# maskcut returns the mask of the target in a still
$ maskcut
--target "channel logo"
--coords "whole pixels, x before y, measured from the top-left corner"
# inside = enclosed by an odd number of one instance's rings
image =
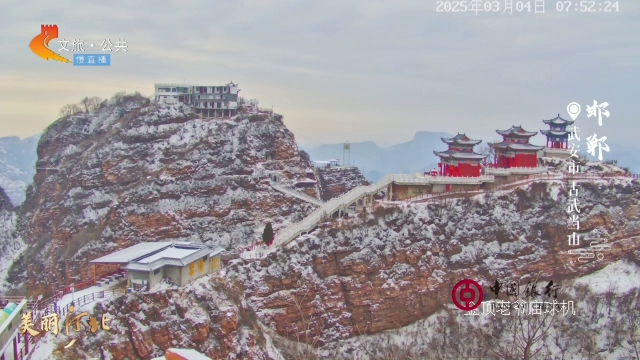
[[[58,38],[58,29],[57,25],[41,25],[41,33],[34,37],[29,46],[33,53],[42,58],[46,60],[53,60],[68,63],[72,62],[66,58],[61,56],[50,49],[49,49],[48,45],[51,40]]]

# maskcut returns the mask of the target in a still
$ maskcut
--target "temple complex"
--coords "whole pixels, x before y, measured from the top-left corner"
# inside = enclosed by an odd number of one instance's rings
[[[537,134],[537,132],[529,132],[525,130],[520,126],[513,126],[509,129],[496,131],[499,135],[503,136],[503,141],[499,143],[488,143],[495,150],[495,167],[500,168],[510,168],[521,167],[534,168],[538,166],[538,157],[537,153],[545,147],[541,146],[536,146],[529,143],[529,139]]]
[[[459,134],[452,138],[440,138],[449,146],[448,150],[441,152],[434,151],[434,154],[438,156],[441,160],[438,165],[439,169],[438,174],[442,176],[467,177],[477,177],[481,175],[481,167],[480,162],[488,156],[479,154],[473,151],[474,146],[480,144],[482,140],[474,140],[470,139],[464,134]]]

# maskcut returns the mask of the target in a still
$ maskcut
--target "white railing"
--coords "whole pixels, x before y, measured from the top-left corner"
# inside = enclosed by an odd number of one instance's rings
[[[183,87],[181,88],[187,87],[191,87],[191,88],[195,85],[187,84],[169,83],[155,83],[154,86],[157,87],[171,87],[169,88],[178,87]]]
[[[507,168],[487,167],[484,168],[485,174],[495,174],[530,173],[540,173],[548,171],[548,168],[543,166],[538,166],[534,167],[513,167]]]
[[[276,233],[274,242],[269,249],[262,245],[256,246],[251,250],[243,252],[240,256],[245,259],[260,258],[266,256],[269,252],[274,251],[277,247],[286,245],[302,233],[307,232],[313,228],[325,218],[337,210],[342,206],[350,203],[367,194],[376,194],[394,181],[398,182],[416,179],[416,175],[395,175],[391,174],[386,176],[381,180],[373,185],[356,187],[350,191],[332,199],[322,205],[301,221],[290,225],[281,230]]]
[[[429,176],[425,176],[429,183],[449,183],[453,184],[458,183],[473,183],[492,182],[496,179],[491,175],[484,175],[467,177],[447,176],[433,176],[427,175]]]
[[[323,205],[324,203],[323,201],[319,200],[308,195],[295,189],[292,185],[289,185],[274,183],[272,181],[271,185],[274,189],[290,195],[301,199],[305,201],[310,202],[319,206]]]

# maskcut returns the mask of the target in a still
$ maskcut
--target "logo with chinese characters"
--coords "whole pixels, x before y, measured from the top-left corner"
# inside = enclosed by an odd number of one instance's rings
[[[521,294],[520,290],[520,284],[518,280],[509,280],[501,282],[496,279],[494,285],[489,287],[491,293],[495,294],[495,299],[498,300],[501,289],[506,293],[507,297],[513,297],[517,299],[522,295],[527,298],[531,298],[537,296],[541,296],[541,294],[538,290],[538,279],[537,277],[532,281],[530,281],[526,284],[524,294]],[[557,299],[559,287],[559,285],[555,284],[551,279],[548,284],[544,288],[544,296],[551,297],[552,295],[554,299]]]
[[[58,38],[58,29],[57,25],[41,25],[41,33],[34,37],[31,42],[29,46],[33,53],[42,58],[46,60],[53,60],[66,63],[71,63],[71,61],[66,58],[61,56],[53,51],[49,47],[49,42],[53,39]]]
[[[73,63],[74,66],[111,66],[111,53],[115,48],[115,52],[127,52],[127,42],[123,39],[118,39],[115,43],[108,39],[103,39],[100,45],[102,53],[92,54],[85,54],[85,41],[77,38],[70,40],[63,38],[57,41],[61,47],[55,52],[50,47],[50,40],[58,38],[58,25],[42,25],[40,34],[33,38],[29,46],[34,53],[45,60],[54,60],[67,63]],[[63,51],[76,53],[71,55],[72,61],[61,55]],[[97,45],[88,41],[87,47],[93,48]]]
[[[107,318],[106,314],[101,315],[100,322],[95,318],[89,316],[88,312],[82,312],[71,319],[71,315],[75,310],[73,304],[69,309],[65,321],[65,334],[68,338],[70,328],[76,332],[80,332],[82,327],[89,327],[89,330],[94,334],[100,329],[107,331],[111,328],[106,324],[112,320]],[[21,334],[29,333],[33,337],[40,335],[43,331],[45,333],[50,332],[57,336],[60,332],[59,322],[60,322],[59,314],[55,313],[44,316],[41,319],[40,331],[36,330],[37,326],[33,323],[33,313],[30,311],[22,315],[21,324],[19,330]],[[64,346],[64,349],[70,348],[78,339],[72,339],[68,344]],[[89,317],[87,324],[85,324],[81,321],[83,317]],[[62,350],[57,350],[52,353],[57,354]]]

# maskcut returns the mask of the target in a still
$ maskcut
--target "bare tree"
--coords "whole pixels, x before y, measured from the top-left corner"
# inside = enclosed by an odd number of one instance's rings
[[[90,111],[90,98],[88,97],[84,97],[80,102],[81,106],[84,108],[84,112],[87,113]]]
[[[628,293],[624,296],[625,298],[621,303],[627,309],[622,309],[623,319],[624,322],[627,326],[626,333],[627,331],[626,342],[629,348],[625,347],[630,355],[635,355],[636,359],[640,359],[640,301],[638,301],[639,290],[637,289]]]
[[[87,107],[89,112],[93,112],[99,109],[101,105],[102,100],[100,97],[94,96],[87,99]]]
[[[543,340],[548,336],[549,330],[557,319],[555,315],[547,311],[542,314],[536,314],[526,315],[513,313],[507,316],[509,324],[507,328],[508,338],[504,340],[484,331],[486,335],[493,340],[486,348],[495,356],[503,360],[520,359],[525,360],[534,359],[543,349]]]
[[[488,157],[483,160],[484,165],[485,164],[490,164],[494,163],[494,155],[495,151],[486,143],[479,146],[478,151],[481,155],[485,155]]]
[[[81,112],[83,112],[82,111],[81,107],[77,104],[67,104],[62,107],[59,112],[60,113],[60,117],[64,117],[77,114]]]
[[[111,104],[119,105],[122,102],[126,95],[126,92],[124,91],[116,93],[112,96],[112,97],[110,101]]]

